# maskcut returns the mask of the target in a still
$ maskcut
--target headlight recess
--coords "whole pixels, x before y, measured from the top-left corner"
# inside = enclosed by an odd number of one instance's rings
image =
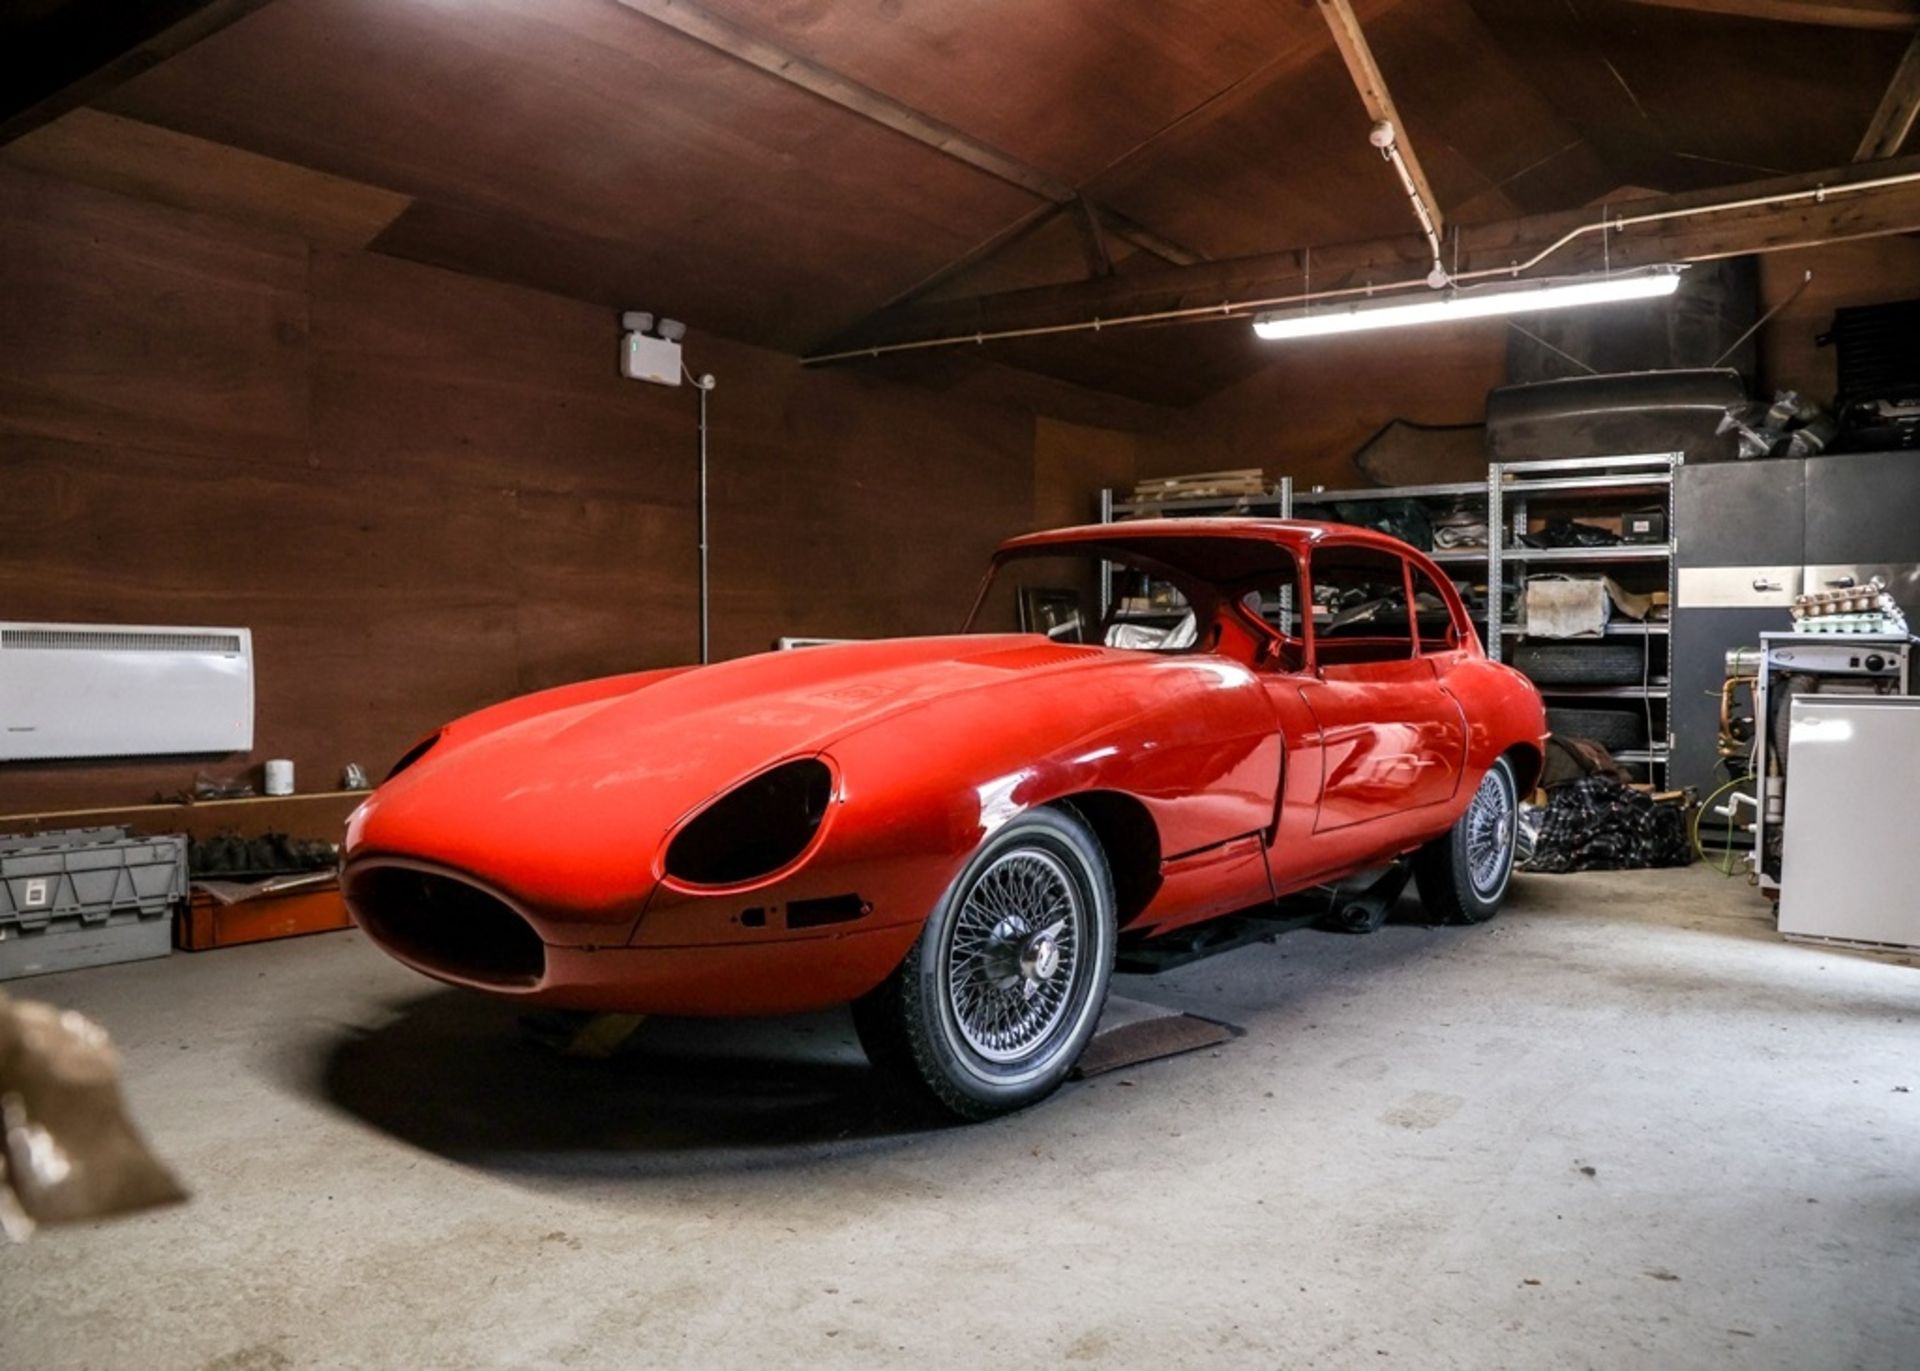
[[[747,780],[715,800],[682,828],[667,848],[664,870],[672,879],[692,885],[713,886],[740,884],[782,869],[805,851],[825,816],[832,789],[832,772],[820,758],[805,758],[783,763]]]

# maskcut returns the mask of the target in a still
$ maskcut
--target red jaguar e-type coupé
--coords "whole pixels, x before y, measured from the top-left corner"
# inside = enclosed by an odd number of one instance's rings
[[[960,1115],[980,1118],[1041,1099],[1069,1073],[1102,1011],[1117,945],[1150,947],[1198,924],[1385,868],[1412,871],[1427,908],[1444,921],[1478,922],[1497,911],[1512,869],[1517,801],[1540,771],[1545,730],[1541,700],[1525,677],[1486,659],[1454,585],[1424,555],[1384,535],[1337,525],[1248,519],[1166,520],[1060,529],[1002,545],[963,635],[823,646],[591,681],[505,702],[449,724],[410,751],[349,822],[343,882],[356,920],[382,949],[428,976],[531,1003],[590,1010],[743,1017],[850,1003],[868,1055]]]

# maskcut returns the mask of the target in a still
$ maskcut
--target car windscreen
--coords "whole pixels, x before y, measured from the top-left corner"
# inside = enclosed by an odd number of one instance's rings
[[[1036,632],[1056,641],[1155,652],[1195,651],[1214,641],[1209,621],[1223,605],[1236,601],[1284,638],[1299,632],[1292,599],[1297,581],[1294,560],[1284,548],[1248,539],[1221,552],[1215,545],[1228,540],[1194,539],[1141,540],[1138,546],[1099,544],[1045,546],[1004,555],[997,563],[965,631],[979,633]],[[1191,573],[1192,557],[1227,576],[1217,583]],[[1187,555],[1178,563],[1161,558],[1161,551]]]

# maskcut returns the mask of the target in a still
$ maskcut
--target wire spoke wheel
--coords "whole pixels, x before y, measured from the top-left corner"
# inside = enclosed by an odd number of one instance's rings
[[[1487,772],[1464,817],[1467,875],[1475,893],[1484,898],[1491,898],[1504,890],[1512,865],[1516,831],[1516,798],[1510,773],[1502,767],[1494,767]]]
[[[853,1004],[855,1027],[871,1061],[951,1114],[972,1120],[991,1117],[1038,1102],[1063,1084],[1095,1030],[1108,992],[1117,936],[1116,904],[1110,868],[1098,838],[1078,812],[1063,805],[1032,810],[1011,819],[979,845],[932,909],[915,943],[889,978]]]
[[[1087,938],[1087,904],[1080,887],[1059,857],[1039,846],[1010,849],[982,870],[961,899],[942,960],[942,990],[955,1027],[968,1048],[990,1063],[1012,1065],[1043,1049],[1071,1015],[1081,975],[1082,950]]]

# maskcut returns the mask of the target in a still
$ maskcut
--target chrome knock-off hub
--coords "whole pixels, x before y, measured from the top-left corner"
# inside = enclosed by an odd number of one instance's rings
[[[1019,1062],[1074,1013],[1074,988],[1084,980],[1079,950],[1087,935],[1088,911],[1066,865],[1050,852],[1026,846],[1003,854],[982,872],[963,898],[945,954],[944,990],[956,1030],[969,1049],[993,1063]]]
[[[1021,947],[1019,959],[1020,973],[1030,988],[1051,979],[1059,969],[1061,958],[1059,945],[1050,932],[1044,931],[1031,935]]]

